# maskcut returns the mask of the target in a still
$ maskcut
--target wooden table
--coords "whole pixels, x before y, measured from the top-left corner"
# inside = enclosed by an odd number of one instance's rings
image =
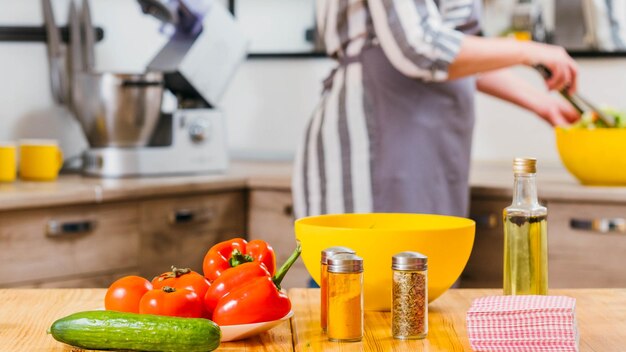
[[[466,335],[465,314],[473,299],[481,296],[499,294],[499,290],[475,289],[464,289],[450,290],[430,306],[428,339],[418,341],[398,341],[390,337],[390,313],[376,312],[365,312],[365,337],[361,343],[330,343],[319,331],[319,291],[314,289],[294,289],[290,292],[295,312],[294,318],[268,332],[247,340],[221,344],[219,351],[411,351],[471,351]],[[54,320],[77,311],[101,308],[105,291],[101,289],[68,289],[28,290],[6,289],[0,291],[0,350],[16,352],[59,351],[74,352],[79,350],[57,342],[45,332]],[[581,338],[580,345],[582,351],[595,351],[599,352],[624,351],[626,344],[626,289],[583,289],[577,290],[553,290],[550,294],[571,296],[577,298],[577,314]]]

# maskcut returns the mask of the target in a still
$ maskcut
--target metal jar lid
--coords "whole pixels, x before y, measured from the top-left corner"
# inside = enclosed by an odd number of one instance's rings
[[[327,259],[328,265],[328,273],[358,273],[363,272],[363,259],[355,254],[347,253],[342,253],[331,256]]]
[[[427,257],[421,253],[408,251],[395,254],[392,258],[392,270],[410,270],[421,271],[427,269]]]
[[[355,254],[356,252],[350,248],[338,246],[334,246],[336,247],[330,247],[326,249],[321,252],[321,264],[327,264],[327,259],[335,255],[340,253],[344,253]]]
[[[534,158],[515,158],[513,162],[513,168],[514,174],[532,174],[536,173],[536,166],[537,160]]]

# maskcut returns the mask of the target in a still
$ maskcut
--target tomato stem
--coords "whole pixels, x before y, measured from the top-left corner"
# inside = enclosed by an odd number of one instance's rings
[[[280,285],[282,281],[286,274],[301,254],[301,245],[299,241],[297,241],[296,249],[294,251],[291,255],[285,262],[277,271],[275,275],[272,280],[280,291]]]
[[[178,268],[174,266],[171,266],[173,276],[177,278],[183,275],[187,274],[191,272],[191,269],[189,268]]]
[[[171,293],[176,292],[176,289],[172,287],[168,286],[163,286],[162,290],[167,293]]]
[[[171,272],[168,272],[160,275],[155,278],[159,281],[163,281],[167,279],[173,278],[177,278],[183,275],[187,274],[191,272],[191,268],[176,268],[175,266],[171,266]]]

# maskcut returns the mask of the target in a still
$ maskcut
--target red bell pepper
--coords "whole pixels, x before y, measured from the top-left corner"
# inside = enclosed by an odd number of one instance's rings
[[[243,283],[247,283],[253,279],[261,277],[270,277],[271,275],[264,265],[258,262],[248,262],[240,265],[226,271],[215,280],[207,290],[204,299],[205,308],[209,312],[209,316],[211,316],[220,299],[235,289]]]
[[[291,302],[285,293],[281,291],[280,284],[286,273],[302,252],[299,242],[295,251],[280,268],[274,277],[265,272],[263,266],[251,263],[242,265],[227,272],[222,276],[215,280],[205,297],[205,307],[212,312],[212,320],[219,325],[234,325],[270,321],[279,319],[288,314],[291,309]],[[217,303],[213,305],[217,298]]]
[[[272,248],[267,242],[260,240],[253,240],[248,242],[241,238],[237,238],[221,242],[211,247],[204,258],[203,267],[204,276],[212,282],[229,269],[241,264],[255,261],[264,264],[271,275],[274,275],[276,268],[276,260],[274,252]]]

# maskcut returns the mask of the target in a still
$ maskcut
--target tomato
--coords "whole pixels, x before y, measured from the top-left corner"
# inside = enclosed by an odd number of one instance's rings
[[[145,293],[153,289],[152,283],[144,278],[137,276],[126,276],[117,280],[109,287],[105,296],[105,309],[108,310],[135,313],[139,313],[139,304],[141,299]]]
[[[172,271],[164,273],[156,277],[152,280],[152,284],[155,289],[167,286],[177,289],[185,288],[196,292],[200,297],[204,297],[210,285],[209,281],[202,275],[188,268],[180,269],[172,266]]]
[[[150,314],[182,317],[203,318],[207,317],[205,311],[203,301],[197,293],[186,288],[178,289],[172,288],[167,285],[159,289],[154,289],[147,292],[142,298],[140,302],[139,309],[139,314]]]
[[[172,271],[164,273],[156,277],[152,280],[153,288],[158,289],[167,286],[177,289],[187,289],[195,292],[202,300],[210,286],[209,281],[202,275],[187,268],[183,269],[172,267]],[[203,317],[210,318],[209,312],[205,309],[203,304]]]

